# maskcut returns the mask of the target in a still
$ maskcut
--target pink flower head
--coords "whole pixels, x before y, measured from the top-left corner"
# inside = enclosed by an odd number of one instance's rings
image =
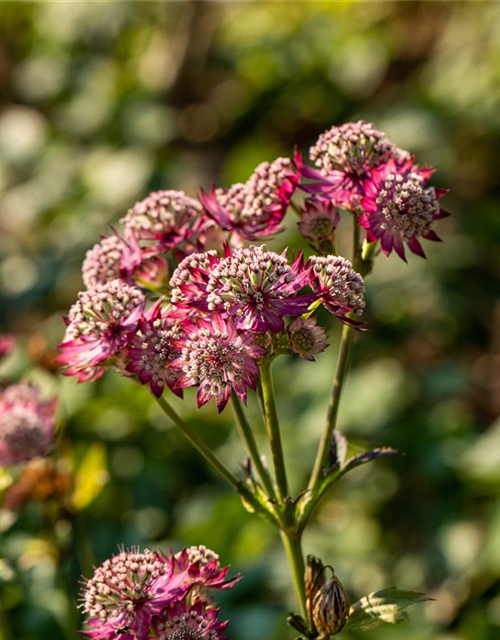
[[[290,158],[278,158],[271,163],[265,161],[259,165],[246,183],[237,183],[231,186],[228,190],[212,187],[208,195],[201,190],[200,198],[208,214],[224,229],[231,231],[248,240],[254,240],[260,237],[267,237],[281,231],[280,226],[300,178],[300,174]]]
[[[165,190],[150,193],[145,199],[137,203],[130,209],[122,220],[126,230],[133,233],[140,240],[154,241],[161,250],[169,249],[178,251],[180,246],[191,238],[193,231],[193,226],[202,213],[202,207],[198,201],[188,196],[183,191]]]
[[[363,180],[368,175],[369,171],[391,156],[401,160],[408,157],[408,153],[392,144],[385,133],[381,132],[370,123],[362,120],[333,127],[321,134],[316,143],[310,148],[310,157],[318,169],[303,166],[303,176],[312,180],[312,184],[303,186],[308,192],[326,194],[336,205],[349,207],[357,205],[358,199],[362,194]]]
[[[318,326],[316,318],[312,317],[306,319],[298,317],[294,319],[288,328],[289,341],[291,350],[293,353],[306,360],[315,361],[314,356],[324,351],[328,345],[326,332],[322,327]]]
[[[313,243],[320,243],[333,237],[336,229],[340,220],[340,215],[337,209],[330,200],[315,198],[308,198],[305,202],[301,215],[301,219],[298,224],[299,230],[302,235]]]
[[[138,547],[130,549],[121,549],[119,554],[107,560],[95,570],[93,577],[85,582],[81,594],[81,606],[87,617],[87,625],[91,628],[84,633],[93,640],[145,640],[149,638],[153,617],[160,615],[169,605],[183,600],[191,588],[191,584],[185,580],[185,572],[176,572],[176,562],[173,555],[165,556],[160,553],[148,550],[142,553]]]
[[[99,284],[79,294],[78,300],[72,307],[69,313],[65,339],[59,346],[60,354],[56,360],[65,366],[65,375],[77,376],[79,382],[99,378],[105,370],[105,361],[110,358],[127,344],[136,330],[145,305],[145,297],[140,290],[119,280],[113,280],[104,284]]]
[[[218,621],[219,609],[208,608],[203,602],[197,602],[190,606],[183,602],[177,602],[167,607],[160,617],[155,618],[153,625],[154,630],[151,640],[229,640],[223,635],[228,623],[228,621]]]
[[[55,400],[43,401],[38,388],[29,384],[21,383],[8,387],[0,392],[0,464],[8,466],[14,464],[26,462],[35,458],[47,456],[52,448],[55,436],[55,412],[56,404]]]
[[[389,161],[372,170],[365,184],[365,194],[361,205],[365,212],[360,217],[360,224],[367,229],[367,241],[372,242],[380,240],[382,250],[387,256],[394,250],[402,259],[406,260],[404,245],[405,242],[413,253],[425,257],[419,238],[435,241],[441,241],[432,228],[435,220],[448,216],[449,214],[441,209],[438,201],[447,191],[425,186],[433,172],[429,168],[418,167],[411,158],[401,165],[390,159]]]
[[[136,374],[141,384],[149,384],[154,395],[158,397],[162,395],[166,384],[176,395],[182,396],[182,390],[178,389],[175,385],[179,376],[178,371],[171,369],[170,364],[180,353],[173,342],[180,337],[181,330],[169,316],[162,313],[160,305],[156,304],[148,314],[139,321],[137,333],[133,335],[126,349],[126,354],[129,360],[126,370],[130,373]]]
[[[114,279],[120,279],[132,285],[137,281],[146,286],[150,285],[159,286],[167,280],[168,272],[168,262],[151,247],[141,248],[133,234],[129,233],[126,240],[117,233],[115,235],[104,238],[87,252],[82,268],[82,278],[87,289],[99,284],[103,284]]]
[[[14,350],[16,345],[16,341],[14,337],[10,335],[6,334],[0,334],[0,360],[1,360],[8,355]]]
[[[213,266],[219,263],[219,259],[215,250],[211,250],[203,253],[195,253],[188,256],[182,260],[172,275],[170,282],[171,292],[171,301],[175,308],[174,315],[177,317],[184,317],[192,315],[196,311],[202,310],[207,312],[208,306],[206,299],[210,271]]]
[[[290,266],[285,253],[279,254],[268,250],[265,246],[253,246],[245,249],[237,249],[223,258],[212,267],[207,287],[209,309],[232,316],[239,329],[260,333],[271,331],[278,334],[284,327],[284,317],[288,316],[293,317],[301,315],[315,298],[313,294],[297,294],[309,281],[309,270],[304,267],[301,253]]]
[[[214,396],[220,413],[227,403],[233,389],[245,403],[247,396],[247,388],[255,389],[259,370],[255,360],[266,352],[263,348],[254,343],[254,335],[237,331],[231,319],[224,320],[220,315],[213,313],[209,319],[197,318],[196,322],[187,321],[184,326],[185,338],[176,342],[181,352],[181,356],[172,362],[171,366],[181,370],[182,374],[176,385],[180,388],[198,385],[197,403],[200,408]]]
[[[353,270],[351,261],[339,256],[313,256],[308,260],[311,267],[311,288],[321,300],[324,307],[343,322],[357,326],[361,323],[347,317],[348,313],[362,314],[365,304],[364,298],[365,288],[363,278]]]

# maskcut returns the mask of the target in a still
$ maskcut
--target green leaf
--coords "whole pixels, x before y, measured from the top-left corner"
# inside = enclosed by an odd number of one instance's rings
[[[421,593],[410,591],[405,591],[394,588],[390,588],[371,593],[355,603],[351,607],[349,617],[344,629],[366,631],[385,624],[396,624],[408,619],[409,617],[405,609],[411,605],[433,600]]]
[[[107,469],[106,448],[101,442],[96,442],[91,444],[81,462],[75,474],[75,488],[72,498],[73,507],[78,511],[87,507],[99,494],[109,478],[109,474]]]

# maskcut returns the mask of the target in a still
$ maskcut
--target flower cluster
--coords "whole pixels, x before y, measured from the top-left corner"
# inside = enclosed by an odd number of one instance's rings
[[[93,640],[211,640],[225,640],[223,634],[228,622],[218,622],[218,613],[208,595],[208,591],[231,588],[241,577],[226,580],[229,567],[221,568],[217,554],[203,547],[191,547],[174,555],[148,550],[142,551],[137,547],[130,549],[121,548],[119,553],[106,561],[96,569],[92,577],[84,582],[81,594],[81,607],[85,615],[88,629],[83,633]]]
[[[6,387],[0,393],[0,464],[7,466],[26,462],[35,458],[47,456],[51,451],[55,437],[55,413],[56,405],[54,400],[43,400],[38,388],[25,382]]]
[[[405,258],[405,243],[413,253],[424,255],[420,239],[439,240],[432,225],[445,214],[437,202],[445,192],[427,185],[432,170],[419,166],[409,154],[395,146],[385,134],[363,120],[334,127],[322,134],[309,153],[315,167],[307,166],[297,151],[294,159],[282,158],[260,164],[245,183],[237,183],[226,189],[212,187],[208,194],[202,190],[199,201],[178,190],[156,191],[132,207],[122,219],[124,231],[103,239],[87,253],[83,267],[84,290],[70,311],[59,358],[66,375],[76,376],[81,381],[97,379],[111,364],[122,373],[150,386],[155,396],[161,396],[166,387],[181,397],[185,387],[198,387],[197,400],[199,408],[214,397],[220,412],[233,392],[246,402],[248,389],[255,389],[261,363],[285,352],[292,353],[310,361],[327,347],[327,335],[312,315],[320,305],[339,320],[361,329],[365,289],[361,274],[361,244],[354,253],[355,264],[336,254],[336,231],[341,219],[340,207],[352,211],[358,235],[363,231],[367,243],[379,243],[383,252]],[[302,205],[292,204],[300,219],[297,227],[315,253],[306,260],[301,249],[295,256],[269,250],[266,246],[249,246],[245,243],[278,233],[298,185],[308,194]]]
[[[291,200],[300,179],[300,173],[291,159],[287,158],[278,158],[273,163],[263,162],[257,167],[246,183],[235,183],[228,190],[212,187],[209,194],[201,191],[201,199],[206,211],[221,228],[231,231],[246,240],[254,240],[272,235],[280,231],[280,226]]]

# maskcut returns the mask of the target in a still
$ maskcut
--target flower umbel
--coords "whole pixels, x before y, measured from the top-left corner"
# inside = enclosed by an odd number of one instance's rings
[[[47,456],[52,448],[55,437],[55,400],[43,401],[38,388],[24,383],[20,383],[6,388],[0,394],[0,464],[7,466],[26,462],[35,458]]]
[[[193,227],[203,211],[198,201],[186,195],[183,191],[164,190],[150,193],[144,200],[137,203],[130,209],[122,220],[126,230],[132,232],[138,239],[155,241],[161,250],[167,249],[178,250],[180,245],[190,239],[193,233]]]
[[[317,198],[309,198],[305,201],[305,205],[301,215],[301,219],[298,224],[299,230],[302,235],[313,243],[320,243],[333,237],[338,224],[340,220],[340,215],[337,208],[333,205],[331,201]]]
[[[372,171],[365,185],[365,195],[362,200],[362,207],[365,212],[360,217],[360,224],[367,229],[367,242],[380,241],[382,249],[387,256],[394,249],[402,259],[406,261],[404,245],[405,242],[413,253],[425,257],[419,238],[435,241],[441,241],[432,227],[435,221],[448,215],[440,206],[438,201],[447,191],[425,186],[432,174],[432,170],[420,167],[411,159],[400,166],[392,159]]]
[[[179,376],[178,372],[170,368],[170,363],[181,354],[173,342],[181,336],[180,327],[166,314],[162,314],[161,308],[158,304],[150,310],[146,317],[141,318],[138,325],[138,331],[131,339],[126,352],[129,361],[126,370],[130,373],[136,374],[141,384],[149,384],[154,395],[158,397],[162,395],[166,384],[176,395],[182,396],[182,390],[178,389],[175,385]]]
[[[316,318],[312,317],[305,319],[299,317],[294,319],[288,328],[290,347],[293,353],[306,360],[315,361],[314,356],[320,353],[326,349],[328,345],[326,332],[322,327],[318,326]]]
[[[228,190],[212,187],[208,195],[201,190],[200,198],[208,214],[223,228],[236,233],[247,240],[254,240],[259,237],[267,237],[280,231],[280,226],[299,180],[299,174],[292,160],[288,158],[278,158],[271,163],[263,162],[257,167],[246,183],[237,183],[231,186]]]
[[[296,259],[293,264],[289,265],[285,254],[278,254],[269,250],[264,246],[253,246],[245,249],[238,249],[220,260],[211,270],[207,288],[208,295],[207,300],[209,310],[227,314],[233,318],[238,328],[259,333],[264,333],[269,330],[276,333],[284,328],[284,316],[294,317],[302,314],[316,297],[312,294],[297,294],[309,282],[309,270],[304,267],[301,253]]]
[[[363,180],[371,169],[390,157],[394,157],[398,162],[408,157],[408,153],[392,144],[385,133],[378,130],[373,124],[361,120],[332,127],[319,136],[318,141],[310,148],[310,156],[318,169],[313,169],[304,165],[303,175],[313,181],[310,185],[304,185],[305,190],[326,195],[336,204],[350,208],[356,207],[363,192]]]
[[[233,389],[243,402],[246,402],[248,388],[255,389],[257,376],[259,372],[256,359],[265,353],[265,349],[255,344],[253,334],[237,331],[231,319],[225,320],[219,315],[213,314],[208,321],[200,317],[194,322],[187,322],[184,326],[185,337],[175,342],[181,353],[180,357],[172,362],[171,366],[181,370],[182,374],[176,385],[180,388],[198,385],[197,401],[198,407],[203,406],[214,396],[219,413],[223,410],[227,403]]]
[[[154,619],[154,634],[151,636],[152,640],[227,640],[223,634],[227,626],[228,621],[218,621],[219,609],[207,608],[202,602],[197,602],[190,607],[180,601],[168,607],[162,615]]]
[[[113,280],[104,284],[99,284],[79,294],[78,300],[72,307],[69,313],[65,339],[59,346],[60,354],[57,360],[65,366],[64,373],[69,376],[74,375],[81,381],[99,378],[105,370],[105,361],[125,346],[135,332],[145,304],[144,294],[138,289],[119,280]]]
[[[351,261],[339,256],[313,256],[309,259],[309,263],[312,268],[311,275],[311,287],[318,295],[324,307],[343,322],[356,325],[360,323],[347,317],[348,313],[362,314],[365,304],[364,298],[365,288],[363,278],[353,270]]]

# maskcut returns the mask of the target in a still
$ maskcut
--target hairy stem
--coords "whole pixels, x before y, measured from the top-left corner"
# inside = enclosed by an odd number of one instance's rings
[[[288,485],[282,444],[278,417],[275,399],[274,384],[271,371],[271,362],[265,362],[260,366],[264,409],[267,431],[271,447],[276,479],[277,491],[277,496],[281,503],[288,493]]]
[[[214,469],[235,489],[240,493],[240,483],[238,479],[211,450],[206,444],[177,413],[173,408],[163,397],[157,398],[158,403],[164,412],[181,431],[188,440]]]
[[[341,395],[344,383],[349,366],[351,358],[354,335],[354,330],[352,326],[345,324],[343,329],[336,371],[329,403],[327,415],[309,484],[308,489],[315,493],[321,480],[323,467],[325,467],[330,449],[331,440],[336,424]]]
[[[245,412],[237,396],[233,393],[231,397],[231,401],[240,434],[246,446],[249,456],[268,495],[272,500],[276,498],[275,490],[269,473],[267,469],[263,464],[255,437],[251,427],[246,417]]]
[[[305,566],[301,543],[301,538],[300,534],[294,535],[282,530],[280,532],[282,542],[291,571],[294,588],[299,606],[300,613],[304,620],[308,620],[306,601],[304,576],[305,572]]]

